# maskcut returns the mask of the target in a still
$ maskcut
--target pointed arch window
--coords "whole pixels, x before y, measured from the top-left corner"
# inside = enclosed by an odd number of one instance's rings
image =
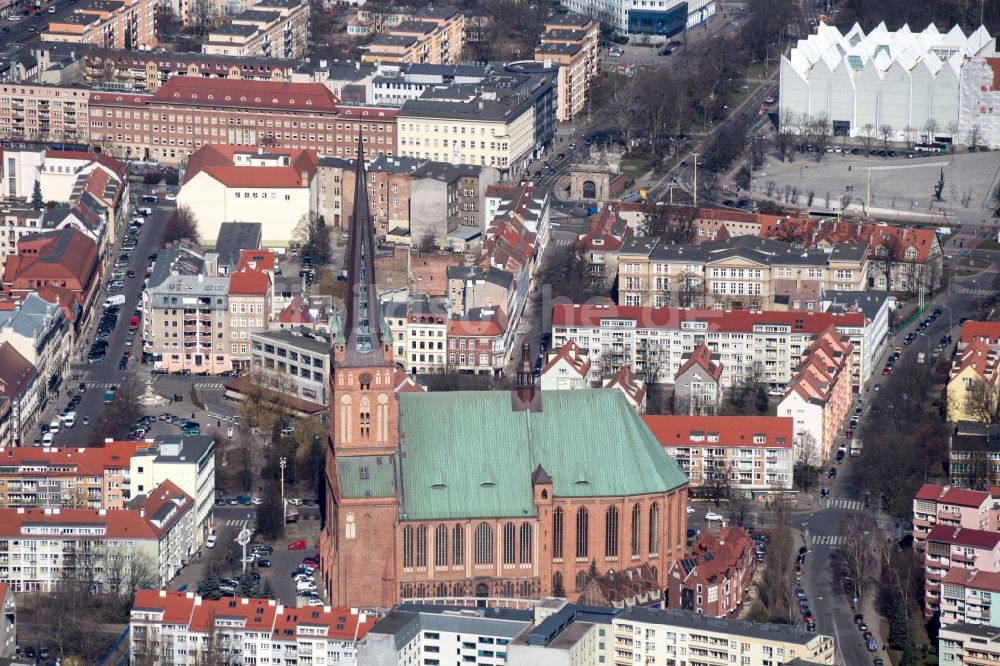
[[[605,557],[610,558],[616,558],[618,555],[618,540],[619,514],[616,507],[612,506],[607,509],[605,519]]]
[[[563,555],[563,510],[557,507],[553,513],[553,558],[558,559],[562,559]]]
[[[413,530],[412,526],[406,525],[403,530],[403,564],[404,568],[412,568],[413,566],[414,545]]]
[[[489,524],[483,522],[477,527],[475,535],[475,558],[474,563],[477,565],[492,565],[494,561],[493,550],[493,531]]]
[[[532,561],[532,542],[533,538],[532,531],[532,525],[529,523],[522,523],[520,530],[520,555],[519,560],[522,565],[530,564]]]
[[[658,554],[659,538],[659,512],[657,503],[653,503],[650,508],[649,517],[648,551],[650,555]]]
[[[435,531],[435,567],[442,567],[447,566],[448,562],[448,530],[447,526],[443,524],[439,524]]]
[[[504,525],[503,542],[503,564],[508,565],[512,565],[516,563],[516,530],[515,526],[512,522],[508,522]]]
[[[425,525],[421,525],[417,528],[416,535],[416,564],[417,568],[426,568],[427,564],[427,528]]]
[[[576,520],[576,557],[579,559],[588,557],[589,547],[588,531],[589,529],[589,515],[586,507],[582,507],[577,511]]]
[[[453,565],[458,566],[464,565],[464,527],[457,523],[453,528],[452,533],[453,537],[452,542],[452,559]]]
[[[631,528],[631,554],[634,558],[640,555],[641,547],[641,510],[639,504],[635,504],[632,509]]]

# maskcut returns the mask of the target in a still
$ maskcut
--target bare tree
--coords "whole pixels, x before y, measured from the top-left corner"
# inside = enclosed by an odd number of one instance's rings
[[[854,597],[861,599],[874,581],[878,563],[875,546],[880,541],[878,526],[872,514],[861,512],[853,512],[841,521],[840,531],[844,539],[843,545],[838,549],[835,564],[842,574],[845,585],[849,587]]]
[[[685,269],[678,282],[677,300],[679,307],[704,307],[707,293],[705,281],[700,274],[693,269]]]
[[[125,438],[142,414],[141,404],[139,400],[142,395],[142,391],[134,369],[129,369],[116,389],[113,402],[109,408],[101,410],[94,423],[93,432],[96,443],[102,443],[108,439],[121,440]]]
[[[909,124],[907,124],[904,129],[904,136],[908,150],[912,150],[913,146],[915,143],[918,130],[917,128]]]
[[[968,129],[966,136],[966,144],[971,148],[977,148],[982,136],[982,131],[978,123]]]
[[[976,377],[970,383],[966,390],[964,405],[964,413],[973,420],[988,424],[1000,423],[1000,384],[986,381],[983,377]]]
[[[873,124],[869,123],[862,127],[861,139],[867,153],[871,153],[875,141],[877,136],[877,129]]]
[[[816,479],[818,471],[823,459],[819,443],[811,432],[803,431],[796,436],[795,449],[795,475],[797,485],[804,490],[811,488]]]
[[[925,142],[934,142],[938,129],[938,122],[933,118],[928,118],[923,128],[925,135]]]
[[[303,215],[297,224],[293,232],[293,240],[301,249],[303,259],[309,259],[318,266],[325,266],[330,262],[331,250],[331,234],[332,230],[326,223],[324,216],[315,214]]]
[[[884,123],[879,126],[878,131],[883,143],[883,149],[888,152],[889,148],[889,144],[894,134],[894,129],[889,123]],[[884,156],[887,157],[887,154]]]
[[[189,240],[195,243],[200,243],[197,219],[192,210],[188,206],[180,205],[171,212],[164,226],[161,239],[163,244],[174,243],[183,239]]]
[[[418,240],[418,252],[423,253],[427,253],[434,252],[438,246],[438,241],[436,233],[432,230],[427,230]]]
[[[810,129],[813,139],[813,143],[816,147],[815,157],[817,162],[821,161],[826,152],[828,146],[832,135],[832,128],[829,117],[824,113],[816,116],[810,124]]]
[[[886,286],[886,291],[893,292],[895,266],[897,262],[900,247],[899,236],[891,234],[883,234],[881,239],[876,248],[875,258],[878,267],[883,274]]]

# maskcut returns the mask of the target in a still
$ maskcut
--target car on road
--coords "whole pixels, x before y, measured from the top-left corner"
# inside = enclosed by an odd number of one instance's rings
[[[287,549],[290,550],[304,550],[306,547],[306,540],[298,540],[292,542],[288,544]]]
[[[828,473],[828,478],[833,479],[835,479],[837,475],[837,471],[836,468],[831,468]]]
[[[303,565],[315,568],[319,567],[320,563],[318,558],[314,556],[310,557],[303,558]]]
[[[82,424],[85,426],[90,425],[91,421],[91,417],[89,415],[85,415],[82,419]]]
[[[215,548],[217,538],[215,534],[210,534],[206,541],[206,547],[211,548]]]
[[[686,512],[689,514],[695,513],[696,510],[692,506],[688,505],[686,509]]]
[[[165,199],[168,201],[175,201],[178,199],[177,198],[176,194],[170,193],[169,193],[165,195]]]
[[[873,666],[884,666],[884,663],[881,657],[875,657],[873,661]]]
[[[707,521],[723,521],[724,517],[717,513],[710,511],[704,516]]]
[[[877,644],[873,638],[868,639],[866,646],[869,652],[876,652],[878,648]]]
[[[269,559],[264,558],[257,561],[257,566],[260,568],[270,568],[272,565]]]
[[[868,625],[863,621],[862,621],[858,623],[858,628],[863,632],[867,632],[868,630]]]

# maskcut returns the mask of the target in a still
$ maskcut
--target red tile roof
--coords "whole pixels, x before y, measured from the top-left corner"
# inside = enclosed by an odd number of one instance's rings
[[[663,446],[688,446],[739,447],[752,446],[791,449],[793,444],[793,432],[794,420],[790,417],[764,416],[693,416],[647,415],[642,418],[653,434]],[[764,444],[754,444],[754,438],[758,435],[764,435]],[[711,434],[718,435],[718,442],[709,442],[707,438]],[[703,439],[693,440],[692,435]]]
[[[309,305],[305,299],[300,296],[295,296],[289,303],[277,316],[277,322],[284,324],[314,324],[315,320],[310,312]]]
[[[996,371],[1000,354],[981,338],[975,338],[960,354],[950,374],[952,379],[958,374],[970,368],[981,377],[992,383],[996,380],[997,375]]]
[[[25,288],[20,283],[30,280],[36,284],[43,284],[49,281],[77,281],[83,291],[88,287],[88,279],[92,277],[97,258],[97,247],[93,240],[76,229],[61,229],[47,232],[26,235],[20,238],[17,243],[18,254],[6,258],[3,281],[5,285],[13,285],[14,290]]]
[[[831,313],[783,311],[771,311],[755,312],[747,310],[726,311],[713,309],[658,308],[634,306],[621,306],[610,304],[604,305],[557,304],[553,306],[552,326],[598,328],[602,319],[620,319],[636,321],[639,327],[650,328],[680,328],[682,323],[695,321],[708,323],[707,332],[736,332],[751,331],[755,326],[772,325],[788,326],[793,333],[816,334],[823,332],[830,326],[860,328],[865,325],[865,317],[862,313],[850,312],[841,314]]]
[[[259,270],[255,270],[244,267],[230,275],[229,284],[229,294],[234,295],[254,295],[265,296],[268,292],[270,280],[267,274]]]
[[[792,378],[789,393],[796,392],[804,401],[825,402],[833,396],[838,382],[851,380],[846,371],[850,367],[851,361],[852,343],[832,326],[825,331],[807,348],[802,361]]]
[[[623,391],[635,404],[640,405],[642,402],[646,392],[645,385],[637,379],[629,366],[623,364],[612,378],[604,380],[603,384],[603,388],[608,389],[618,389]]]
[[[228,187],[267,188],[283,189],[308,187],[318,167],[318,158],[315,151],[301,149],[277,147],[267,147],[266,154],[275,154],[288,156],[288,166],[254,166],[234,164],[235,156],[239,154],[256,154],[257,150],[243,146],[211,144],[203,146],[194,152],[189,159],[183,184],[187,184],[196,176],[203,172]]]
[[[277,81],[262,81],[177,76],[169,78],[150,99],[155,103],[188,106],[234,107],[244,109],[268,109],[333,113],[337,111],[337,99],[327,87],[319,83],[288,83]]]
[[[591,363],[588,357],[582,353],[582,351],[578,344],[573,340],[568,340],[549,360],[541,370],[541,374],[543,375],[554,367],[560,360],[564,360],[582,377],[586,377],[591,367]]]
[[[687,360],[681,365],[675,374],[675,378],[683,374],[696,364],[700,367],[713,379],[717,382],[720,381],[723,370],[723,364],[712,361],[712,352],[705,344],[699,344],[689,355]]]
[[[981,549],[995,549],[1000,543],[1000,533],[964,528],[957,528],[945,525],[937,525],[928,533],[927,542],[935,542]]]
[[[47,476],[70,475],[103,476],[105,469],[128,468],[132,457],[136,451],[149,445],[144,442],[126,442],[122,441],[84,448],[60,447],[35,448],[31,447],[0,447],[0,466],[9,467],[28,465],[33,469],[32,473],[37,476],[39,467],[48,467]]]
[[[763,221],[759,232],[760,237],[792,241],[805,247],[832,246],[841,243],[861,243],[870,245],[873,256],[887,238],[895,238],[895,247],[896,259],[900,261],[905,260],[905,251],[912,246],[916,252],[916,261],[921,262],[926,261],[933,249],[940,246],[935,230],[930,228],[918,229],[914,227],[867,223],[841,222],[834,220],[808,218],[804,219],[788,219],[779,217],[772,220]]]
[[[964,344],[968,344],[976,340],[982,340],[992,346],[1000,345],[1000,322],[986,321],[980,321],[968,320],[962,326],[962,333],[960,341]]]
[[[937,484],[924,484],[915,495],[916,500],[933,501],[943,504],[979,508],[985,503],[991,502],[993,496],[988,492],[971,490]]]
[[[236,270],[244,268],[253,269],[273,273],[276,264],[274,252],[270,250],[256,249],[242,249],[237,263]]]

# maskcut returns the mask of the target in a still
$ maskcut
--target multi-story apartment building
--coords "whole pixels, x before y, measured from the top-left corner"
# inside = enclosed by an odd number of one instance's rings
[[[269,275],[263,271],[243,267],[229,275],[228,307],[230,320],[228,341],[230,362],[234,368],[249,368],[251,357],[250,340],[252,335],[266,330],[271,314],[271,281]]]
[[[830,328],[819,335],[807,348],[784,396],[777,408],[777,415],[794,419],[796,460],[807,460],[810,465],[820,465],[832,455],[834,446],[853,403],[851,363],[853,359],[850,337],[831,324]]]
[[[400,157],[379,156],[366,167],[368,195],[371,217],[379,235],[387,234],[399,236],[401,230],[409,230],[412,211],[416,204],[411,195],[413,175],[419,165],[419,160]],[[353,204],[353,194],[346,209],[350,210]],[[353,193],[353,181],[349,189]],[[349,169],[355,169],[351,162]],[[395,230],[395,234],[389,233]]]
[[[837,244],[830,252],[818,249],[806,251],[784,242],[747,236],[710,241],[695,245],[668,245],[655,238],[638,236],[626,239],[618,255],[619,277],[619,304],[637,306],[717,307],[756,310],[777,308],[810,311],[819,309],[823,292],[830,289],[861,290],[865,288],[868,269],[869,247],[856,244]]]
[[[456,9],[445,7],[427,7],[413,13],[408,19],[397,22],[368,44],[368,49],[362,56],[363,62],[454,64],[459,63],[464,45],[466,17]]]
[[[493,72],[477,87],[455,85],[426,90],[420,99],[406,101],[397,113],[398,155],[444,162],[496,167],[504,175],[519,174],[555,140],[557,96],[550,71],[541,63],[526,62],[508,65],[505,70]]]
[[[591,387],[588,379],[590,363],[589,359],[581,353],[581,348],[571,340],[553,352],[549,353],[547,361],[540,371],[539,383],[541,390],[570,390]]]
[[[21,83],[0,83],[0,138],[17,141],[21,140],[60,141],[87,143],[89,139],[90,118],[89,114],[90,90],[82,87]],[[7,193],[6,182],[3,193]]]
[[[276,375],[282,377],[281,381],[270,387],[274,390],[279,390],[287,397],[321,406],[328,406],[330,361],[329,357],[330,337],[323,332],[298,326],[289,328],[251,333],[251,371],[265,378]]]
[[[689,477],[692,496],[714,497],[735,492],[754,498],[791,491],[793,479],[793,420],[786,417],[686,416],[648,415],[643,419],[666,451]]]
[[[229,19],[227,23],[209,32],[207,40],[202,46],[202,53],[209,55],[297,59],[303,58],[307,54],[309,43],[309,25],[310,5],[304,0],[257,0],[253,5]]]
[[[993,531],[997,529],[998,515],[993,506],[993,499],[989,492],[964,489],[946,485],[924,484],[917,492],[913,502],[913,545],[916,550],[923,552],[929,531],[939,524],[955,528]]]
[[[964,420],[978,420],[987,416],[974,409],[975,402],[970,406],[969,397],[984,386],[993,391],[1000,373],[1000,349],[980,339],[976,339],[958,352],[952,362],[947,387],[947,415],[949,423]]]
[[[504,370],[508,324],[507,317],[501,308],[476,308],[468,311],[464,317],[453,317],[447,322],[448,367],[457,372],[471,374],[492,374],[499,376]]]
[[[388,323],[393,336],[393,356],[395,362],[401,364],[406,371],[416,374],[441,373],[448,369],[446,354],[449,321],[446,301],[442,298],[430,298],[425,295],[415,295],[405,302],[388,302],[382,305],[382,312]]]
[[[320,154],[343,157],[356,155],[358,134],[362,134],[366,155],[396,155],[395,109],[339,105],[328,88],[318,83],[295,83],[170,77],[153,95],[102,91],[90,94],[91,128],[90,139],[107,153],[174,164],[183,163],[196,150],[207,143],[247,146],[269,145],[314,150]]]
[[[169,53],[136,51],[93,47],[83,54],[81,67],[84,84],[90,87],[101,85],[136,91],[156,92],[171,76],[183,76],[216,79],[269,81],[291,80],[300,63],[291,60],[279,58],[257,58],[189,53]]]
[[[143,354],[155,367],[168,370],[187,369],[196,372],[206,371],[216,373],[231,369],[229,351],[230,339],[228,328],[230,314],[228,300],[229,278],[217,275],[216,268],[201,253],[186,246],[176,246],[160,253],[142,296]]]
[[[191,498],[168,480],[143,496],[137,496],[124,510],[40,508],[0,508],[0,573],[15,592],[47,592],[63,581],[86,558],[93,567],[96,590],[109,590],[130,581],[132,564],[144,560],[153,579],[136,583],[164,586],[195,552],[195,524]]]
[[[42,39],[47,42],[68,42],[93,45],[115,49],[148,50],[158,47],[155,19],[157,4],[156,0],[86,0],[73,7],[72,11],[62,14],[60,18],[50,21],[47,28],[42,32]]]
[[[335,608],[328,606],[295,608],[286,607],[272,599],[224,598],[216,600],[204,599],[191,592],[139,589],[130,616],[130,652],[136,660],[147,657],[159,660],[162,654],[173,655],[167,662],[173,666],[192,666],[199,664],[252,660],[258,663],[282,663],[292,655],[300,662],[350,665],[356,663],[356,645],[373,627],[376,617],[354,608]]]
[[[473,309],[501,307],[507,313],[513,308],[516,291],[513,273],[491,266],[484,267],[476,266],[452,266],[447,268],[446,276],[448,281],[447,290],[449,312],[453,315],[461,317]]]
[[[754,541],[742,526],[734,525],[721,528],[718,535],[706,530],[696,541],[689,556],[672,564],[668,577],[669,582],[664,605],[669,608],[691,611],[710,617],[737,617],[742,608],[744,600],[752,586],[756,562]]]
[[[433,245],[437,247],[452,246],[461,240],[449,237],[457,229],[472,229],[478,234],[484,230],[483,206],[487,188],[498,179],[497,169],[465,164],[450,164],[438,162],[426,162],[410,173],[410,214],[409,235],[411,244],[421,246],[429,239],[434,239]]]
[[[964,350],[966,346],[980,340],[991,348],[1000,348],[1000,322],[967,320],[962,326],[962,333],[958,345],[958,351]]]
[[[865,317],[860,313],[835,313],[776,311],[755,312],[708,309],[651,308],[604,305],[555,304],[552,317],[552,338],[554,347],[574,339],[591,359],[593,380],[616,371],[624,363],[637,372],[645,373],[649,382],[664,382],[675,376],[684,362],[684,356],[700,345],[706,345],[723,366],[722,382],[725,387],[749,373],[759,371],[764,381],[775,386],[786,386],[798,366],[802,355],[816,337],[833,325],[837,331],[849,335],[852,345],[864,347]]]
[[[926,538],[926,550],[924,556],[925,575],[924,596],[924,615],[930,618],[940,610],[942,583],[953,569],[973,571],[1000,572],[1000,533],[939,524],[929,531]]]
[[[940,666],[966,666],[974,664],[987,664],[1000,661],[1000,629],[992,625],[987,626],[966,621],[942,626],[939,633],[938,646],[939,662]]]
[[[16,608],[16,600],[10,587],[5,583],[0,583],[0,630],[0,657],[9,658],[14,657],[17,649]]]
[[[600,74],[600,22],[588,16],[568,12],[554,15],[546,21],[540,44],[534,51],[535,61],[553,62],[559,65],[557,86],[558,94],[557,119],[561,122],[567,121],[583,111],[589,93],[592,80]]]
[[[0,342],[10,343],[18,353],[36,368],[41,392],[46,399],[53,394],[57,394],[69,367],[70,351],[72,339],[70,325],[56,298],[50,301],[32,292],[18,303],[8,303],[13,309],[4,309],[0,305]]]
[[[941,600],[939,618],[942,630],[950,625],[962,623],[1000,627],[1000,615],[991,611],[1000,601],[1000,573],[959,569],[951,569],[941,583]]]
[[[8,342],[2,342],[0,346],[0,446],[17,446],[26,445],[30,430],[35,424],[40,412],[44,388],[39,380],[37,369]]]
[[[721,364],[713,360],[711,350],[705,345],[698,345],[691,352],[683,354],[681,358],[682,362],[674,376],[674,414],[686,414],[690,416],[709,416],[717,413],[722,395],[722,381],[723,368]]]
[[[9,447],[0,450],[0,509],[31,507],[122,510],[131,498],[130,462],[137,449],[145,444],[134,442],[109,442],[102,447],[80,448],[53,448]]]
[[[494,68],[490,65],[465,63],[452,65],[441,65],[406,63],[379,63],[366,81],[365,99],[371,104],[399,107],[409,100],[418,99],[428,88],[455,84],[474,85],[482,83]]]
[[[981,489],[1000,484],[1000,424],[988,424],[978,421],[958,421],[952,423],[949,435],[949,478],[951,483],[959,487]]]

